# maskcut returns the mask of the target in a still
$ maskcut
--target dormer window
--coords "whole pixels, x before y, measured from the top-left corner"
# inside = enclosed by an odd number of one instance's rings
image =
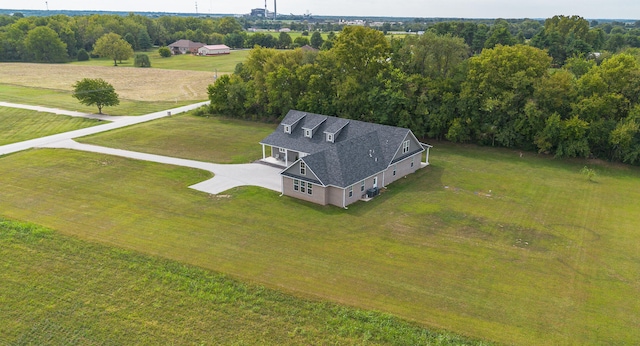
[[[409,142],[408,140],[403,142],[403,146],[402,153],[404,154],[408,152],[409,152],[410,148],[410,140]]]
[[[333,143],[334,141],[334,135],[331,133],[327,133],[327,141]]]
[[[291,132],[291,126],[289,125],[284,125],[284,132],[288,134],[292,133]]]
[[[308,138],[312,138],[313,131],[310,129],[305,129],[304,136]]]

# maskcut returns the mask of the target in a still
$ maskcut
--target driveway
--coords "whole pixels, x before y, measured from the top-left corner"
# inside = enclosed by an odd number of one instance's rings
[[[205,170],[213,173],[214,177],[203,182],[190,186],[190,188],[212,194],[218,194],[234,187],[243,186],[257,186],[280,192],[281,186],[280,168],[258,163],[244,164],[217,164],[150,154],[78,143],[72,139],[133,125],[192,110],[201,107],[209,102],[202,102],[195,104],[140,116],[123,116],[119,117],[107,116],[98,119],[112,121],[106,124],[6,145],[0,147],[0,156],[34,148],[56,148],[78,150],[124,157],[141,160],[187,167]],[[36,106],[20,105],[10,103],[0,102],[0,106],[28,109],[45,112],[91,118],[102,117],[99,115],[86,114]]]
[[[234,187],[251,185],[258,186],[276,191],[281,191],[281,179],[279,174],[282,169],[258,163],[242,164],[217,164],[198,161],[144,153],[110,148],[99,146],[79,143],[71,139],[69,139],[48,144],[40,147],[47,148],[60,148],[84,151],[117,156],[165,164],[194,168],[212,172],[215,176],[209,180],[190,186],[190,188],[212,194],[218,194],[229,189]]]

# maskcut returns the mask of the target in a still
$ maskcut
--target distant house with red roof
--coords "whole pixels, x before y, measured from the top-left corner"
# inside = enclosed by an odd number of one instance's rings
[[[174,55],[191,53],[192,54],[197,54],[199,48],[200,48],[206,45],[203,43],[198,42],[194,42],[185,39],[181,39],[173,43],[168,46],[171,50]]]

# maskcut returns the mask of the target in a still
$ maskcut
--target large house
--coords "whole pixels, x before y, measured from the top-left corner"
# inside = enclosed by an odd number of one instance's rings
[[[181,39],[167,46],[171,49],[171,50],[174,55],[191,53],[192,54],[197,54],[199,48],[205,46],[205,44],[198,42],[194,42],[185,39]]]
[[[344,207],[359,200],[374,197],[380,189],[400,178],[429,164],[429,145],[421,143],[409,129],[371,123],[291,110],[282,121],[276,130],[261,142],[263,153],[263,160],[277,163],[286,168],[281,173],[283,194],[323,205],[329,204]],[[426,150],[426,159],[422,163],[422,156]],[[271,149],[267,157],[267,148]]]

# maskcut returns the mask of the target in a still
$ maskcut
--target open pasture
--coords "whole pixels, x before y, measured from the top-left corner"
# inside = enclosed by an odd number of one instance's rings
[[[508,344],[631,344],[640,339],[640,306],[638,225],[640,221],[640,169],[581,161],[560,161],[531,154],[520,155],[508,150],[441,144],[432,150],[431,166],[393,184],[381,196],[370,202],[351,205],[348,210],[312,205],[255,187],[230,189],[222,198],[192,191],[185,187],[207,178],[207,173],[114,157],[63,150],[34,150],[0,158],[0,209],[5,217],[31,221],[70,235],[195,265],[300,296],[318,298],[362,308],[385,311],[427,326]],[[595,182],[588,181],[579,171],[587,163],[599,172]]]
[[[0,219],[0,252],[5,266],[0,274],[3,283],[0,287],[0,344],[175,344],[271,344],[286,345],[315,344],[425,344],[438,341],[440,345],[481,345],[485,343],[465,339],[445,333],[433,333],[394,317],[379,313],[359,310],[337,305],[300,299],[259,286],[242,284],[226,276],[168,260],[76,239],[37,226]]]
[[[19,142],[27,140],[65,132],[101,124],[101,121],[89,119],[69,117],[69,116],[45,113],[28,110],[0,107],[0,145]]]
[[[72,95],[71,91],[40,88],[19,86],[15,85],[0,84],[0,97],[2,101],[14,103],[49,107],[92,114],[97,112],[96,106],[86,106],[79,103]],[[133,116],[146,114],[186,105],[194,103],[194,101],[133,101],[121,98],[119,106],[113,107],[105,107],[102,113],[112,115],[128,115]]]
[[[214,82],[214,72],[163,70],[106,66],[85,66],[65,64],[0,63],[0,84],[33,88],[50,89],[71,92],[75,83],[83,78],[101,78],[112,84],[121,98],[133,101],[153,102],[164,101],[172,102],[191,101],[201,101],[207,99],[207,86]]]

